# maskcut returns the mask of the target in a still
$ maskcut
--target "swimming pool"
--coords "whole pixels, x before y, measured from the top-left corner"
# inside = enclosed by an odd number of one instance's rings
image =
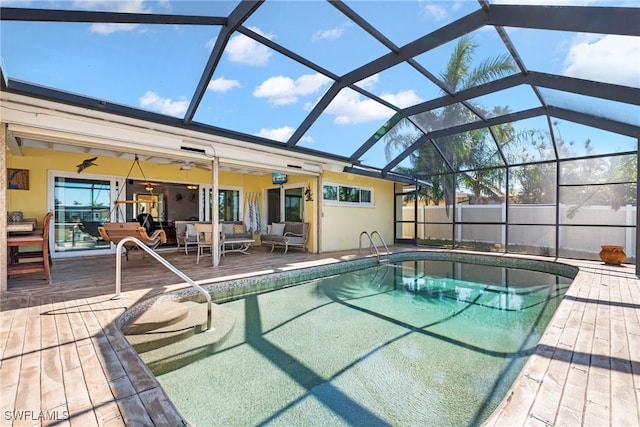
[[[499,403],[535,346],[570,283],[570,278],[547,273],[476,264],[416,259],[306,281],[302,284],[264,293],[243,295],[224,304],[235,316],[236,325],[224,344],[195,361],[157,375],[158,380],[181,412],[195,425],[476,425],[481,423]]]

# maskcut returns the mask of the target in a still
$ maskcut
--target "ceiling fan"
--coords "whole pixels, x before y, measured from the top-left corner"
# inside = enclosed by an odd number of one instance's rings
[[[180,165],[180,170],[184,170],[187,171],[193,169],[194,167],[205,170],[211,170],[211,165],[204,163],[197,163],[192,161],[180,160],[175,160],[171,163],[175,163]]]

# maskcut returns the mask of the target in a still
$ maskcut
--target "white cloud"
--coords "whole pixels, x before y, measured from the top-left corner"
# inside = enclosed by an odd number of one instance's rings
[[[496,4],[504,4],[527,5],[556,6],[584,6],[592,4],[597,2],[590,0],[494,0],[493,2]]]
[[[295,130],[293,127],[287,126],[279,128],[273,128],[271,129],[267,128],[263,128],[255,135],[262,137],[273,140],[281,142],[287,142],[293,134]]]
[[[95,23],[91,25],[90,30],[91,32],[106,35],[117,32],[124,31],[131,31],[138,27],[138,24],[122,24],[100,23]]]
[[[272,54],[271,50],[266,46],[242,34],[239,34],[232,37],[229,41],[225,50],[229,60],[232,62],[241,63],[254,66],[265,65],[268,61]],[[248,27],[253,31],[271,40],[276,36],[273,35],[265,34],[255,27]]]
[[[229,91],[234,88],[241,88],[239,81],[235,80],[225,79],[224,77],[220,77],[216,79],[209,82],[207,89],[220,93],[225,93]]]
[[[379,80],[379,74],[377,73],[373,75],[364,79],[363,79],[356,83],[356,85],[364,89],[369,89],[373,87]]]
[[[303,136],[300,140],[300,142],[311,144],[315,142],[313,138],[309,136]]]
[[[412,106],[424,101],[422,98],[417,95],[413,89],[409,90],[401,91],[394,94],[393,93],[383,94],[380,97],[385,100],[394,105],[401,108]]]
[[[127,13],[151,13],[152,9],[144,4],[144,0],[131,0],[123,1],[101,0],[83,0],[74,2],[77,7],[92,10],[102,10]],[[123,31],[131,31],[137,28],[139,24],[122,24],[100,23],[95,23],[90,26],[90,31],[96,33],[106,35],[116,32]]]
[[[312,41],[329,40],[334,40],[340,38],[344,31],[344,28],[336,27],[331,29],[317,31],[312,37]]]
[[[577,37],[572,44],[565,60],[565,67],[563,74],[568,76],[635,87],[640,87],[640,40],[636,37],[612,35],[607,35],[601,38],[585,37]]]
[[[446,8],[439,4],[428,2],[422,0],[419,2],[421,13],[424,15],[429,16],[433,18],[438,21],[442,20],[447,18],[448,14]]]
[[[399,92],[397,93],[384,93],[379,97],[394,105],[402,108],[418,104],[424,100],[419,97],[413,89]],[[371,91],[379,81],[379,74],[375,74],[356,83],[356,85],[364,89]]]
[[[280,128],[263,128],[255,135],[261,137],[281,142],[287,142],[296,130],[292,127],[288,126],[284,126]],[[300,139],[301,142],[312,143],[314,142],[313,138],[305,136]]]
[[[271,77],[262,83],[254,90],[253,95],[259,98],[267,98],[270,104],[278,106],[291,104],[297,102],[298,97],[313,94],[329,83],[332,80],[320,73],[303,75],[294,81],[294,80],[288,77],[280,76]]]
[[[361,123],[374,120],[385,120],[393,114],[392,110],[377,102],[370,99],[363,99],[359,94],[352,90],[348,89],[343,89],[334,99],[330,104],[325,111],[330,114],[335,116],[334,122],[337,124],[346,124]]]
[[[189,103],[184,97],[177,101],[174,101],[168,98],[161,98],[159,95],[152,91],[147,91],[143,96],[139,98],[139,102],[142,107],[164,114],[176,117],[183,117],[188,107]]]

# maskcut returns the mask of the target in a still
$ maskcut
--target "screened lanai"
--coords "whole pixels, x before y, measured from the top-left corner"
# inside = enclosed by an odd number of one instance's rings
[[[0,49],[2,57],[2,91],[200,132],[265,149],[284,150],[346,165],[344,172],[395,181],[395,241],[428,245],[597,260],[601,245],[623,245],[630,263],[637,259],[637,159],[640,118],[640,9],[636,1],[481,1],[441,2],[417,1],[269,1],[3,2],[0,11]],[[344,200],[360,196],[326,185],[323,197]],[[23,148],[34,142],[25,139],[15,143]]]

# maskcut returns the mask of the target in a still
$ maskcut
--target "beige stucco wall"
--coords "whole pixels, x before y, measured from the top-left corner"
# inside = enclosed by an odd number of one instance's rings
[[[25,217],[34,218],[42,218],[47,210],[47,182],[49,170],[72,172],[76,172],[78,163],[95,155],[73,153],[29,148],[23,148],[23,156],[14,156],[7,152],[7,168],[25,169],[29,170],[29,190],[7,190],[7,211],[22,211]],[[87,176],[95,174],[126,177],[131,169],[130,177],[134,179],[144,179],[143,175],[150,181],[156,180],[182,182],[195,182],[205,184],[211,184],[211,171],[195,168],[189,171],[181,171],[178,164],[163,165],[140,161],[142,171],[136,166],[132,167],[133,161],[128,159],[120,159],[97,156],[96,165],[85,169],[80,176]],[[220,173],[220,179],[230,180],[230,178]]]
[[[94,155],[71,153],[48,150],[24,148],[24,156],[13,156],[7,150],[7,168],[29,169],[29,190],[9,190],[5,193],[7,202],[5,212],[22,211],[25,217],[41,219],[47,211],[47,182],[49,170],[69,172],[76,172],[78,164]],[[140,161],[142,171],[136,166],[132,168],[133,160],[98,157],[96,164],[82,172],[82,177],[94,174],[123,177],[128,175],[133,179],[145,179],[153,181],[190,182],[206,185],[211,185],[211,171],[195,168],[188,171],[182,171],[177,164],[163,165]],[[263,223],[263,230],[266,230],[265,197],[266,189],[279,187],[272,184],[270,173],[260,176],[224,171],[219,171],[219,186],[241,188],[245,195],[242,210],[246,209],[246,194],[251,193],[259,193],[259,205]],[[311,231],[307,247],[310,252],[318,252],[318,238],[315,228],[318,221],[318,211],[317,178],[312,176],[304,176],[288,175],[287,187],[311,187],[313,194],[313,201],[305,201],[305,222],[309,222]],[[259,235],[256,235],[256,244],[260,243]]]
[[[393,242],[393,186],[392,182],[345,173],[325,171],[321,177],[289,175],[286,186],[310,186],[314,200],[305,202],[305,221],[310,223],[310,233],[307,248],[310,252],[342,250],[358,248],[360,232],[378,230],[389,245]],[[42,218],[47,210],[47,179],[49,170],[76,172],[79,163],[92,155],[25,148],[23,156],[7,155],[7,168],[29,169],[29,190],[7,190],[6,211],[22,211],[26,217]],[[373,207],[334,205],[325,205],[322,200],[322,182],[357,186],[373,190]],[[195,168],[189,171],[181,171],[177,165],[162,165],[141,161],[142,171],[148,180],[202,183],[206,185],[211,183],[211,172]],[[264,222],[266,189],[278,187],[272,184],[270,174],[260,176],[220,171],[219,185],[242,188],[243,193],[259,193],[260,212]],[[83,175],[99,174],[104,175],[127,176],[132,166],[132,160],[98,157],[97,165],[84,170]],[[143,179],[142,172],[135,166],[130,174],[130,178]]]
[[[393,243],[393,226],[394,186],[392,182],[353,174],[325,171],[322,177],[322,183],[341,184],[373,189],[373,207],[358,206],[329,205],[321,201],[321,194],[319,199],[322,203],[320,207],[321,215],[321,252],[340,250],[355,249],[359,248],[359,238],[362,231],[372,232],[376,230],[381,234],[388,245]],[[368,243],[363,239],[363,246],[367,247]]]

